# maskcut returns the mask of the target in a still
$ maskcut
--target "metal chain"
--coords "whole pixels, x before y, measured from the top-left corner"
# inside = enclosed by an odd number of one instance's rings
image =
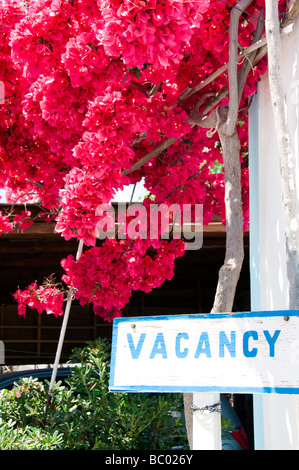
[[[221,412],[221,402],[219,402],[212,405],[207,405],[203,407],[200,407],[196,405],[190,405],[189,409],[190,408],[192,412],[194,412],[198,411],[202,413],[207,412],[211,413],[216,412]]]

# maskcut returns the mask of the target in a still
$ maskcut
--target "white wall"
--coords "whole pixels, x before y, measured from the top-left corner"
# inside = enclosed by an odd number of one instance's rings
[[[276,310],[289,308],[287,290],[288,282],[286,272],[286,257],[284,239],[284,228],[279,163],[273,117],[268,84],[268,77],[266,74],[260,82],[258,94],[255,98],[249,114],[250,188],[250,252],[251,274],[251,310]],[[296,408],[297,396],[272,394],[266,395],[254,396],[255,432],[255,443],[256,449],[276,450],[281,449],[299,449],[299,439],[296,415]],[[282,68],[284,88],[283,92],[285,97],[292,143],[297,159],[297,187],[299,191],[299,121],[298,117],[299,89],[299,20],[292,31],[282,38]]]

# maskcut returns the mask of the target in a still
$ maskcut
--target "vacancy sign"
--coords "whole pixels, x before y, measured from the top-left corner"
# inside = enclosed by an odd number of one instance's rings
[[[113,326],[111,369],[109,387],[111,391],[145,392],[182,392],[257,393],[276,393],[299,394],[299,311],[272,311],[228,314],[200,314],[126,318],[114,319]]]

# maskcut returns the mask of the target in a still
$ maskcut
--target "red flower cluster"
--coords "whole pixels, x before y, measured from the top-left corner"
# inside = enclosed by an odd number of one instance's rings
[[[2,212],[0,212],[0,235],[4,232],[9,232],[13,230],[13,227],[11,223],[7,217],[2,214]]]
[[[140,290],[148,293],[154,288],[160,286],[166,279],[170,280],[174,274],[174,262],[176,258],[184,254],[184,242],[180,240],[173,240],[169,242],[165,240],[148,240],[138,239],[133,241],[111,239],[107,238],[101,246],[88,249],[77,262],[72,255],[62,261],[62,266],[66,272],[62,279],[76,291],[75,295],[82,305],[92,302],[95,313],[106,320],[111,321],[116,317],[121,316],[121,311],[129,301],[133,290]]]
[[[34,223],[31,218],[30,220],[31,212],[29,211],[22,211],[21,214],[16,214],[14,217],[13,222],[14,224],[18,224],[21,229],[24,230],[32,225]]]
[[[111,195],[111,191],[103,186],[101,179],[104,173],[100,169],[96,172],[88,170],[81,169],[74,167],[65,178],[65,187],[61,191],[61,211],[57,218],[56,231],[62,233],[65,239],[68,240],[73,237],[83,240],[86,245],[94,246],[96,243],[96,236],[95,232],[97,223],[100,221],[100,217],[96,215],[96,208],[103,202],[109,202]]]
[[[105,52],[110,56],[117,59],[121,57],[127,67],[136,67],[141,70],[146,63],[151,64],[155,70],[164,69],[178,66],[184,56],[183,48],[189,41],[192,35],[192,28],[199,25],[203,14],[208,8],[209,0],[202,0],[195,2],[176,2],[172,1],[162,2],[155,0],[143,1],[117,0],[112,2],[105,0],[97,2],[103,12],[104,25],[99,35],[104,45]]]
[[[23,316],[25,316],[27,306],[38,311],[38,313],[42,313],[44,310],[48,314],[54,314],[55,318],[63,314],[63,308],[64,296],[56,286],[48,286],[46,287],[42,286],[38,287],[34,281],[26,290],[22,290],[18,289],[15,293],[14,296],[18,303],[18,313]]]

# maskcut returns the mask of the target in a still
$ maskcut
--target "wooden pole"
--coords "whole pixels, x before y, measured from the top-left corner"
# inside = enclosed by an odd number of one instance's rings
[[[67,301],[66,308],[64,314],[62,326],[60,331],[60,335],[56,352],[55,360],[52,373],[51,380],[48,393],[48,405],[51,401],[53,396],[53,390],[55,383],[57,374],[58,366],[60,361],[63,344],[69,316],[71,306],[73,297],[73,289],[70,289],[67,297]],[[77,262],[82,253],[83,249],[83,242],[84,241],[80,240],[77,252],[76,258]]]

